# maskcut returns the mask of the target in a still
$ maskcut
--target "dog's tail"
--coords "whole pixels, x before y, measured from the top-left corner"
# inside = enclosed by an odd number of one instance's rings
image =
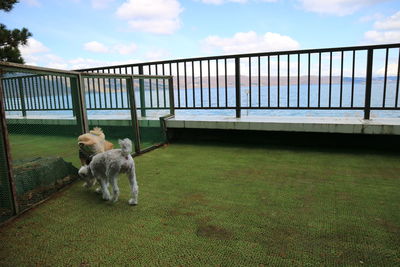
[[[123,156],[129,156],[127,155],[131,154],[132,150],[132,143],[130,139],[126,138],[122,140],[119,140],[119,145],[120,145]]]

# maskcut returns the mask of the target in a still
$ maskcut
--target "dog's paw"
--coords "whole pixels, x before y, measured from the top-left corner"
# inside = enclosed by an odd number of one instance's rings
[[[129,205],[132,205],[133,206],[138,204],[137,200],[136,200],[132,198],[128,201]]]
[[[111,200],[111,199],[110,195],[107,194],[103,194],[102,199],[103,197],[103,200],[107,201]]]

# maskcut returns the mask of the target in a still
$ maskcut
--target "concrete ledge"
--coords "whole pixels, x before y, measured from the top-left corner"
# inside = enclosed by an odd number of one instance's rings
[[[370,120],[364,120],[360,118],[315,117],[248,117],[236,118],[220,116],[177,116],[166,121],[168,128],[188,128],[211,129],[240,130],[275,131],[310,132],[333,133],[364,134],[375,134],[400,135],[400,118],[374,118]]]
[[[373,118],[370,120],[364,120],[360,118],[342,117],[344,118],[332,117],[264,117],[258,116],[237,118],[233,117],[219,116],[176,116],[165,121],[168,128],[210,129],[239,130],[271,131],[296,132],[336,133],[359,134],[400,135],[400,118]],[[76,119],[72,117],[48,116],[43,116],[15,117],[9,116],[6,123],[16,124],[76,125]],[[92,126],[131,126],[130,116],[126,115],[101,115],[93,117],[89,117],[89,124]],[[139,125],[142,127],[160,127],[159,117],[139,117]]]

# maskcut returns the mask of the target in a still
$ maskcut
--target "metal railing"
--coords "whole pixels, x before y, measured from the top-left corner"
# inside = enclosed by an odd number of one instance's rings
[[[364,111],[364,119],[370,119],[370,110],[399,110],[400,44],[347,47],[286,51],[206,57],[161,61],[113,66],[83,69],[77,71],[100,73],[111,73],[159,75],[169,75],[174,76],[174,105],[176,110],[201,109],[230,109],[236,111],[236,117],[240,117],[242,110],[355,110]],[[159,93],[159,85],[148,85],[149,94]],[[396,64],[396,75],[388,76],[388,69]],[[140,83],[141,97],[144,97],[145,85]],[[151,108],[161,108],[158,103],[151,102]],[[377,71],[379,64],[383,65],[381,77]],[[395,76],[395,83],[391,80]],[[391,82],[389,87],[389,77]],[[389,64],[390,59],[393,63]]]

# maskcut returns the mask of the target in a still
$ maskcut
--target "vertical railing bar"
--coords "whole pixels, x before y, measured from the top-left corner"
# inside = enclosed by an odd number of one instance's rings
[[[49,77],[50,76],[46,75],[44,80],[45,84],[46,96],[47,109],[51,109],[52,107],[51,99],[50,96],[51,96],[49,82]]]
[[[117,78],[115,78],[113,79],[114,87],[114,92],[115,104],[115,108],[118,108],[118,99],[117,88],[118,90],[117,86],[118,88],[117,83]],[[114,70],[115,72],[115,69]]]
[[[9,104],[10,98],[9,94],[10,88],[9,84],[10,80],[0,80],[2,83],[0,86],[2,86],[4,95],[5,105],[5,110],[13,110],[12,105]]]
[[[180,88],[180,84],[179,69],[179,62],[176,63],[177,71],[177,87],[178,91],[177,89],[178,101],[178,105],[179,109],[181,107],[180,98],[181,98],[180,95],[181,97]]]
[[[12,104],[9,103],[12,103],[10,95],[11,86],[10,84],[11,80],[2,80],[2,84],[1,86],[3,87],[5,100],[7,102],[5,103],[7,110],[8,110],[12,111],[14,108]]]
[[[99,79],[101,80],[101,85],[102,83],[103,88],[102,92],[104,100],[104,108],[107,109],[108,107],[107,91],[106,81],[105,78],[101,78],[103,79]]]
[[[47,92],[49,93],[47,97],[49,99],[50,105],[48,107],[49,109],[53,109],[53,104],[51,96],[51,90],[50,81],[50,77],[49,75],[45,76],[47,77]]]
[[[61,103],[59,104],[62,104],[62,109],[66,109],[65,106],[65,97],[64,92],[63,81],[62,83],[63,79],[63,76],[60,76],[59,82],[61,97]]]
[[[318,66],[319,64],[318,80],[318,108],[320,108],[321,104],[320,106],[321,100],[321,52],[319,52],[319,62]]]
[[[168,90],[172,90],[172,98],[170,94],[170,100],[171,102],[171,99],[176,99],[173,97],[175,93],[174,90],[174,88],[173,87]],[[172,65],[173,64],[169,63],[169,73],[171,77],[172,75]],[[174,107],[175,103],[174,102],[172,103],[170,102],[170,107]],[[170,88],[171,83],[169,81],[168,85]],[[173,86],[173,83],[172,84]]]
[[[386,96],[387,82],[387,78],[388,64],[389,48],[386,48],[385,65],[384,79],[383,92],[383,96],[382,107],[385,107],[386,105]]]
[[[156,90],[157,102],[157,108],[160,108],[159,93],[159,81],[158,79],[154,80],[156,81],[156,88],[157,92]],[[155,74],[158,75],[158,66],[156,63],[155,68]]]
[[[31,77],[30,80],[32,87],[33,98],[34,110],[39,109],[38,104],[37,106],[38,97],[37,95],[35,83],[34,84],[35,77]]]
[[[24,85],[26,100],[26,110],[28,110],[32,109],[32,107],[31,100],[32,100],[30,87],[29,83],[29,79],[27,78],[22,79],[24,80]]]
[[[121,106],[120,108],[124,108],[124,104],[123,89],[123,83],[121,77],[119,80],[120,90]]]
[[[4,100],[5,102],[4,101],[5,108],[4,106],[5,111],[12,110],[12,108],[10,108],[9,101],[10,100],[9,95],[9,80],[1,80],[0,78],[0,82],[3,83],[0,85],[3,89],[3,94]]]
[[[7,88],[7,98],[8,106],[10,110],[14,110],[17,108],[15,104],[14,90],[14,86],[15,80],[4,80],[4,83]],[[4,92],[6,93],[6,89]]]
[[[367,59],[366,78],[365,96],[364,115],[364,119],[366,120],[370,119],[370,113],[371,93],[372,78],[373,64],[373,52],[374,50],[370,48],[367,53]]]
[[[194,65],[194,61],[191,61],[192,65],[192,91],[193,103],[193,107],[197,106],[195,104],[195,78]]]
[[[208,72],[207,70],[208,74],[208,95],[209,103],[209,107],[211,107],[211,82],[210,75],[211,77],[210,72],[210,60],[207,61],[208,67]]]
[[[287,55],[288,64],[287,62],[288,67],[287,72],[287,107],[290,107],[290,54]]]
[[[100,82],[101,79],[100,78],[96,78],[97,82],[98,94],[99,95],[100,109],[103,109],[103,104],[104,94],[104,90],[101,89]]]
[[[332,86],[332,50],[330,53],[330,65],[329,80],[329,107],[331,107],[331,102],[332,98],[331,100]]]
[[[73,111],[72,98],[72,91],[71,84],[69,84],[70,88],[69,86],[68,88],[68,82],[71,80],[66,78],[68,77],[64,77],[65,86],[66,92],[66,99],[68,107],[68,109],[72,109]]]
[[[340,108],[342,108],[342,104],[343,90],[343,67],[344,55],[344,51],[341,51],[341,72],[340,89]]]
[[[86,91],[85,96],[87,93],[88,99],[87,103],[88,101],[87,109],[92,109],[92,105],[91,96],[92,95],[90,91],[89,80],[88,78],[83,78],[83,88],[85,93]]]
[[[16,85],[17,87],[17,81],[14,79],[8,81],[9,85],[9,89],[8,96],[11,97],[10,102],[9,101],[10,105],[14,108],[12,109],[15,110],[19,109],[19,103],[17,102],[17,98],[16,94],[17,90]]]
[[[139,89],[140,105],[141,117],[146,117],[146,105],[145,92],[144,83],[144,79],[138,79],[139,81]],[[144,67],[143,65],[139,65],[138,68],[138,73],[139,75],[143,75],[144,73]],[[133,80],[132,82],[134,82]],[[131,104],[132,106],[132,103]],[[136,106],[136,103],[135,104]]]
[[[298,74],[297,79],[297,107],[300,107],[300,52],[298,55],[298,71],[297,69],[298,73],[296,74]]]
[[[22,110],[22,106],[23,102],[20,92],[19,87],[20,89],[20,85],[22,82],[19,78],[17,82],[17,80],[14,80],[15,90],[13,92],[14,96],[14,100],[18,109]]]
[[[261,61],[260,63],[261,59],[259,55],[258,58],[258,107],[261,107]]]
[[[241,82],[240,63],[240,57],[235,57],[235,88],[236,106],[236,118],[240,118],[241,116]]]
[[[34,108],[33,101],[32,90],[30,82],[30,77],[27,77],[25,81],[26,85],[26,89],[28,96],[27,98],[28,102],[28,106],[27,110],[32,110]]]
[[[311,55],[312,54],[308,53],[308,93],[307,98],[308,96],[307,105],[308,109],[310,106],[310,97],[311,93],[310,86],[310,79],[311,59]]]
[[[395,104],[396,109],[398,106],[399,89],[399,85],[400,73],[400,47],[399,49],[398,61],[397,68],[398,66],[397,78],[396,87]]]
[[[352,65],[352,77],[351,94],[351,106],[353,109],[354,97],[354,88],[355,72],[355,55],[356,51],[354,50],[353,49]]]
[[[280,105],[280,56],[278,53],[277,60],[277,106],[279,109]]]
[[[22,78],[24,94],[25,98],[25,109],[28,110],[30,109],[30,91],[27,84],[27,78]]]
[[[96,109],[100,108],[101,99],[100,96],[99,92],[96,92],[95,83],[95,78],[92,78],[90,79],[92,83],[93,93],[94,98],[95,102],[95,107]],[[98,103],[96,102],[96,98],[98,99]]]
[[[227,60],[225,57],[224,62],[224,66],[225,82],[225,106],[228,107],[228,91],[227,76]]]
[[[56,87],[58,99],[58,109],[62,109],[61,101],[60,92],[59,80],[59,76],[55,76]]]
[[[186,67],[187,63],[186,61],[182,62],[184,63],[184,78],[185,94],[185,106],[188,107],[188,103],[187,90],[187,65]]]
[[[249,91],[248,89],[249,95],[249,102],[248,104],[250,108],[252,105],[252,86],[251,71],[251,57],[249,57]]]
[[[201,60],[199,61],[200,65],[200,86],[201,102],[201,108],[203,108],[203,86],[202,71],[202,66],[203,68],[202,64],[203,65]]]
[[[267,66],[268,64],[268,77],[267,81],[268,87],[268,107],[270,107],[270,57],[268,54]]]
[[[20,99],[20,101],[17,100],[17,103],[19,103],[19,108],[23,111],[25,112],[25,102],[23,90],[22,79],[20,79],[22,78],[18,79],[18,83],[16,83],[18,90],[18,92],[16,92],[16,96],[18,96],[19,97],[15,99]]]
[[[220,107],[219,100],[219,90],[220,92],[219,87],[219,72],[218,59],[216,59],[216,77],[217,93],[217,107]]]
[[[55,92],[54,79],[54,75],[50,75],[51,83],[50,88],[51,86],[52,96],[51,94],[52,100],[52,104],[53,102],[52,108],[55,109],[56,109],[56,99]]]
[[[163,92],[164,108],[168,107],[167,106],[166,101],[166,81],[164,77],[163,82]],[[165,65],[163,62],[162,67],[162,75],[165,76]]]
[[[46,76],[41,76],[41,83],[42,95],[45,101],[42,103],[46,103],[45,104],[44,106],[46,107],[46,110],[49,106],[47,97],[46,82]]]
[[[149,83],[150,100],[150,107],[153,108],[153,101],[152,86],[152,80],[150,79],[148,79]],[[150,75],[152,75],[151,70],[151,65],[148,65],[149,76]]]
[[[14,80],[4,80],[5,87],[7,88],[7,91],[6,90],[4,91],[5,93],[7,92],[6,97],[7,95],[7,100],[8,106],[10,110],[15,110],[16,108],[15,101],[14,103],[15,99],[13,92],[14,90]]]

